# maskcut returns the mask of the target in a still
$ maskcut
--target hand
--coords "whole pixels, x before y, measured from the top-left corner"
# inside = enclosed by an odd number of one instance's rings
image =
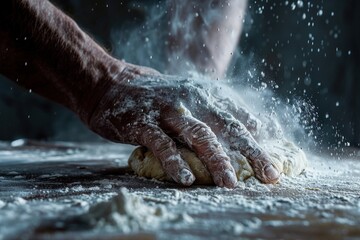
[[[114,79],[109,79],[105,89],[98,89],[94,96],[102,95],[101,99],[87,120],[91,129],[103,137],[112,141],[145,146],[150,149],[161,162],[165,172],[177,182],[187,186],[192,184],[195,179],[188,164],[184,161],[176,147],[176,141],[184,143],[197,154],[209,171],[216,185],[230,188],[235,187],[237,181],[234,170],[230,163],[230,159],[224,150],[223,145],[230,151],[239,152],[249,159],[257,178],[265,183],[274,183],[278,181],[279,173],[270,163],[268,154],[263,151],[249,132],[256,134],[259,122],[245,110],[236,106],[228,99],[217,95],[217,88],[212,87],[213,83],[190,80],[161,74],[152,69],[126,64],[125,69]]]

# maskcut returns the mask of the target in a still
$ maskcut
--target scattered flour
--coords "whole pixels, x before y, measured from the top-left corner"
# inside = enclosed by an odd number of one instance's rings
[[[175,221],[179,216],[169,213],[165,207],[159,206],[153,207],[145,203],[142,198],[128,192],[127,188],[122,188],[118,194],[106,201],[98,203],[92,206],[87,213],[82,216],[87,221],[91,224],[101,229],[105,228],[111,231],[111,229],[125,233],[129,233],[144,230],[153,230],[159,227],[160,224],[165,221]],[[190,217],[183,217],[185,221],[189,221]]]
[[[175,184],[149,180],[128,175],[118,174],[115,170],[118,166],[117,161],[104,163],[103,158],[120,159],[115,154],[117,147],[111,151],[97,150],[101,155],[97,159],[81,164],[88,168],[111,169],[110,173],[94,173],[93,178],[83,177],[77,166],[80,152],[70,156],[66,156],[56,165],[51,161],[38,160],[42,166],[51,166],[46,173],[37,167],[37,152],[29,153],[22,164],[18,162],[12,166],[7,162],[1,166],[3,177],[0,182],[3,191],[0,191],[0,239],[37,239],[32,234],[38,229],[45,230],[54,225],[56,230],[54,239],[63,239],[65,234],[75,234],[80,237],[89,236],[95,238],[109,234],[133,234],[144,232],[155,234],[157,239],[232,239],[247,238],[262,239],[272,236],[276,239],[281,239],[286,231],[290,239],[303,236],[311,238],[323,234],[328,239],[342,239],[348,236],[360,237],[358,227],[360,223],[359,177],[356,173],[360,170],[359,161],[347,159],[342,161],[326,158],[316,158],[312,154],[310,164],[305,173],[294,177],[283,176],[277,185],[263,185],[252,176],[244,182],[239,182],[235,190],[211,186],[194,186],[187,188]],[[55,181],[37,177],[46,174],[52,176],[60,172],[71,177],[67,179],[60,178]],[[98,155],[91,151],[95,148],[91,147],[80,156],[89,159]],[[18,175],[8,175],[13,170],[26,177],[27,181],[13,177]],[[120,167],[126,167],[126,157],[121,152],[123,161]],[[340,229],[330,233],[329,229]],[[8,155],[2,158],[8,161]],[[51,233],[47,239],[52,238]]]
[[[6,204],[4,201],[0,200],[0,209],[4,207]]]

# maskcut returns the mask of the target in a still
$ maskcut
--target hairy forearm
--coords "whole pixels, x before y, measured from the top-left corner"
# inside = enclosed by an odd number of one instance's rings
[[[101,98],[101,89],[106,89],[106,78],[115,78],[123,69],[125,65],[110,56],[86,34],[78,27],[74,21],[59,10],[46,0],[6,0],[2,5],[0,12],[0,72],[17,83],[59,103],[64,105],[77,113],[86,120],[90,108]],[[94,89],[98,89],[94,97]]]

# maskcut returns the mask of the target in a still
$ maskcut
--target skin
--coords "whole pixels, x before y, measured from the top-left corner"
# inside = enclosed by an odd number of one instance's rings
[[[253,120],[241,124],[241,119],[248,119],[237,106],[231,106],[231,112],[225,112],[214,104],[207,104],[212,95],[204,85],[191,80],[162,74],[152,69],[134,65],[115,59],[107,53],[77,26],[75,22],[46,0],[8,0],[3,3],[0,12],[0,72],[17,83],[67,107],[77,114],[90,129],[107,139],[116,142],[147,146],[159,158],[166,173],[177,182],[187,186],[192,184],[195,179],[189,167],[182,159],[176,147],[176,141],[184,142],[199,156],[209,170],[216,185],[231,188],[236,185],[236,176],[223,147],[226,143],[234,151],[242,153],[250,159],[257,178],[266,183],[276,183],[280,175],[269,162],[269,157],[256,142],[248,130],[254,131]],[[241,141],[231,141],[235,138]]]
[[[171,58],[169,66],[171,73],[181,74],[184,70],[188,70],[189,67],[185,66],[183,59],[190,61],[191,65],[196,71],[215,78],[220,78],[224,76],[232,57],[234,51],[236,50],[242,29],[243,21],[247,4],[247,0],[213,0],[203,1],[189,0],[185,1],[169,0],[168,5],[169,18],[171,23],[169,30],[169,51]]]

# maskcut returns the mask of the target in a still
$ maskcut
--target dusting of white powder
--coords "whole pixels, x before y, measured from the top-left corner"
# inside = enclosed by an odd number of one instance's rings
[[[115,196],[110,198],[109,200],[98,203],[92,206],[87,213],[82,216],[88,221],[93,222],[96,227],[100,229],[107,228],[105,229],[120,231],[124,233],[130,233],[145,230],[149,231],[158,228],[161,223],[165,221],[171,221],[175,220],[177,216],[167,211],[165,207],[161,206],[150,206],[144,203],[143,199],[133,194],[129,193],[126,188],[121,188],[120,192]]]

